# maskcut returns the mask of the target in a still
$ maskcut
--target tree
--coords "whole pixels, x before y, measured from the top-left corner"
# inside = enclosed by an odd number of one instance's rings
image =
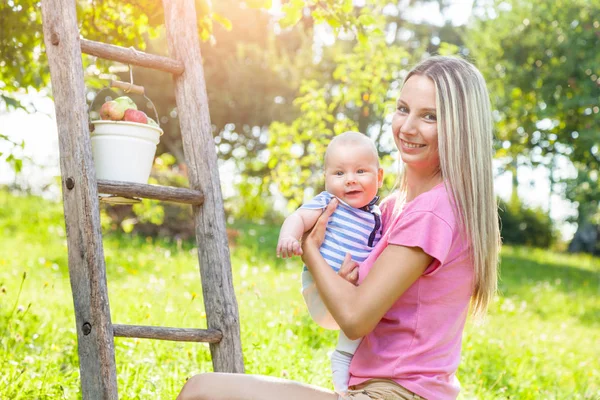
[[[600,0],[561,0],[550,2],[536,2],[521,0],[498,1],[487,7],[480,8],[474,23],[465,35],[465,43],[488,82],[497,118],[498,156],[507,159],[516,182],[516,169],[519,163],[552,165],[555,156],[566,156],[582,171],[595,171],[600,164],[600,146],[598,97],[600,82],[600,55],[597,50],[600,46],[600,21],[596,20],[600,12]],[[579,212],[583,218],[588,212],[580,202]],[[575,198],[567,192],[567,198]]]
[[[16,108],[22,108],[28,111],[33,111],[33,107],[20,101],[18,94],[25,94],[29,88],[40,90],[49,87],[50,78],[46,59],[43,55],[42,21],[39,0],[7,0],[0,3],[0,53],[3,57],[0,61],[0,112],[7,112]],[[123,2],[115,0],[78,0],[77,7],[80,32],[84,38],[128,47],[132,46],[141,50],[145,49],[145,38],[156,37],[163,22],[162,13],[162,4],[161,0]],[[229,22],[219,14],[212,11],[208,0],[196,0],[200,34],[207,40],[212,33],[212,20],[225,24]],[[99,68],[93,68],[87,75],[87,82],[90,87],[101,87],[102,83],[98,80]],[[20,164],[17,158],[9,151],[5,159],[17,169]],[[84,61],[84,67],[87,71],[93,59],[86,57]],[[0,141],[8,142],[8,137],[0,131]],[[111,62],[101,61],[98,65],[106,67]]]
[[[330,46],[323,46],[319,64],[331,67],[324,79],[304,79],[300,88],[300,96],[293,102],[300,112],[300,116],[290,123],[277,121],[272,123],[269,129],[268,158],[267,166],[271,173],[261,181],[264,189],[269,189],[272,182],[288,201],[288,208],[294,208],[302,202],[305,188],[323,188],[323,158],[326,146],[332,137],[347,130],[357,130],[371,136],[376,143],[384,165],[390,166],[394,161],[390,155],[395,148],[384,133],[389,129],[388,117],[394,109],[399,84],[410,65],[421,58],[428,50],[432,51],[449,49],[444,43],[432,44],[431,38],[435,29],[439,35],[451,37],[452,29],[443,29],[406,21],[398,4],[383,0],[370,0],[358,7],[351,1],[344,0],[331,4],[315,0],[306,2],[294,1],[289,2],[285,22],[292,23],[309,9],[316,23],[328,23],[330,34],[338,39]]]
[[[284,1],[285,18],[279,19],[265,11],[270,2],[258,0],[223,0],[215,3],[210,11],[199,16],[201,32],[206,40],[201,46],[215,140],[220,159],[234,162],[239,174],[238,191],[244,200],[237,211],[245,216],[265,213],[264,199],[274,181],[282,182],[296,171],[292,168],[285,170],[283,160],[290,160],[290,168],[297,158],[286,142],[279,146],[279,140],[285,136],[298,143],[306,142],[309,129],[317,132],[321,122],[327,123],[322,138],[309,142],[317,155],[322,154],[327,136],[345,129],[357,129],[371,134],[380,145],[381,155],[385,157],[391,149],[380,134],[387,129],[386,115],[393,109],[392,101],[403,70],[426,50],[435,51],[438,45],[431,42],[432,31],[438,30],[438,37],[452,37],[452,29],[432,28],[406,21],[398,4],[384,0],[370,0],[358,6],[352,0],[322,1]],[[79,3],[82,36],[91,39],[144,49],[151,53],[167,55],[160,27],[162,21],[160,1],[131,1],[115,14],[116,0],[96,0]],[[156,104],[165,132],[158,153],[169,152],[175,156],[174,166],[183,160],[171,79],[167,75],[135,67],[135,83],[145,86],[148,97]],[[111,63],[85,56],[86,85],[95,92],[105,84],[98,78],[110,71]],[[47,83],[43,57],[22,61],[37,67]],[[297,176],[312,175],[319,167],[319,162],[303,169]],[[297,198],[298,193],[283,184],[280,189],[290,198]],[[30,51],[22,50],[23,58],[33,54],[36,45],[31,40],[26,44]],[[2,72],[19,80],[18,71],[5,68]],[[325,45],[321,39],[326,36],[337,37],[334,43]],[[15,9],[10,2],[1,12],[15,13]],[[324,109],[310,108],[321,101],[325,103]],[[19,30],[32,30],[23,22]],[[128,79],[128,73],[118,73],[124,81]],[[314,155],[305,153],[307,164]],[[38,11],[32,1],[32,16]],[[409,31],[411,39],[404,38]]]

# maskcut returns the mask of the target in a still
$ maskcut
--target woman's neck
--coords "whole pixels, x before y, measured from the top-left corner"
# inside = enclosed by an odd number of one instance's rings
[[[408,168],[405,172],[406,176],[406,201],[409,202],[421,194],[430,190],[439,184],[443,181],[440,169],[432,171],[416,171]]]

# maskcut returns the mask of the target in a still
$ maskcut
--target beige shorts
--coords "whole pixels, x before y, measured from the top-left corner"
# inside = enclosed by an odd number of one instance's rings
[[[357,385],[351,386],[345,396],[340,396],[338,400],[426,400],[426,399],[408,390],[391,380],[385,379],[372,379]]]

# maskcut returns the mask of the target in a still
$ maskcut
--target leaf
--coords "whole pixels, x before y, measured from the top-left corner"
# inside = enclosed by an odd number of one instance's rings
[[[328,17],[327,16],[326,21],[332,28],[336,29],[341,27],[342,25],[340,21],[337,18],[333,17]]]
[[[365,14],[363,14],[358,17],[358,22],[364,26],[367,26],[374,25],[376,21],[374,17],[371,15]]]
[[[346,14],[350,14],[353,10],[354,9],[353,0],[344,0],[344,2],[342,6],[342,12]]]
[[[121,222],[121,227],[125,233],[130,233],[133,229],[137,221],[133,218],[127,218]]]
[[[227,31],[231,31],[232,27],[232,25],[231,21],[227,18],[217,13],[212,13],[212,17],[214,21],[215,21],[225,28]]]
[[[22,170],[23,165],[23,161],[20,159],[16,159],[15,157],[13,165],[16,173],[20,173]]]
[[[364,32],[360,31],[357,34],[358,41],[363,45],[368,43],[368,38],[365,34]]]
[[[26,110],[26,109],[22,104],[21,102],[16,99],[6,95],[2,94],[0,94],[0,98],[5,102],[8,109],[21,109]]]
[[[284,13],[284,17],[279,20],[279,24],[284,28],[290,27],[295,25],[299,22],[303,15],[304,3],[302,0],[292,0],[292,1],[283,5],[282,10]]]

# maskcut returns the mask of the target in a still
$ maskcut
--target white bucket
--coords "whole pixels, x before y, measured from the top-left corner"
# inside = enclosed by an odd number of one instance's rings
[[[163,132],[159,127],[139,123],[123,121],[97,120],[91,122],[94,126],[94,130],[91,134],[92,150],[97,179],[147,184],[153,163],[157,145]]]

